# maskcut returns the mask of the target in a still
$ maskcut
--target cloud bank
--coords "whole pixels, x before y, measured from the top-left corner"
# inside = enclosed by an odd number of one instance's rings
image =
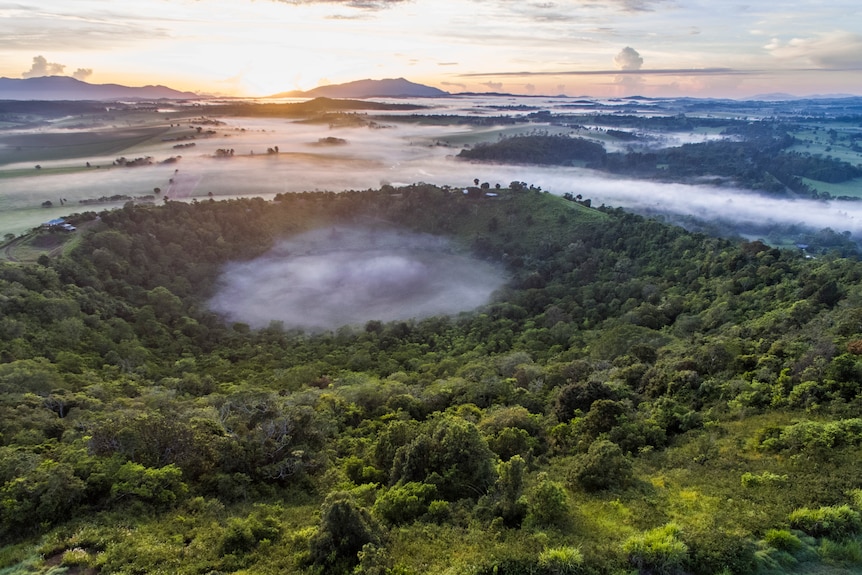
[[[506,278],[499,269],[485,262],[454,253],[446,240],[428,235],[357,228],[314,230],[284,242],[265,256],[252,261],[230,264],[223,272],[218,293],[209,303],[211,309],[230,321],[247,323],[256,329],[281,321],[286,328],[298,328],[310,331],[332,330],[345,325],[361,325],[371,320],[390,321],[454,314],[472,310],[488,302],[493,292],[504,284]]]

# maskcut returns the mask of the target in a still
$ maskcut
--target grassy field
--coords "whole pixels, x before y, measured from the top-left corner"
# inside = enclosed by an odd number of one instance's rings
[[[831,126],[829,130],[823,127],[812,126],[790,134],[801,142],[787,150],[790,151],[815,155],[830,156],[838,160],[847,162],[854,165],[862,164],[862,153],[850,148],[854,141],[853,136],[858,135],[859,127],[850,124]]]
[[[858,198],[862,199],[862,178],[858,178],[841,183],[834,184],[813,180],[806,178],[802,178],[804,183],[822,193],[826,192],[835,197],[844,196]]]

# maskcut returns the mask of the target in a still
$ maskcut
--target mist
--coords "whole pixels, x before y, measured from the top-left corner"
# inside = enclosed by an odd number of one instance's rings
[[[362,325],[371,320],[386,322],[455,314],[473,310],[489,302],[494,291],[502,286],[507,278],[501,269],[489,263],[457,253],[447,240],[435,236],[398,231],[340,227],[316,230],[285,240],[265,255],[252,261],[232,263],[225,267],[220,276],[217,293],[209,302],[209,308],[229,321],[246,323],[257,330],[279,321],[286,328],[296,328],[313,332],[332,330],[345,325]]]
[[[505,187],[512,181],[524,181],[558,195],[570,193],[592,199],[594,204],[709,220],[719,218],[739,226],[739,233],[748,234],[748,228],[769,223],[851,232],[855,238],[862,237],[862,202],[798,200],[770,197],[726,186],[672,184],[618,178],[581,168],[496,165],[464,162],[455,158],[461,145],[491,139],[508,132],[513,127],[430,126],[394,121],[383,122],[383,127],[334,127],[290,121],[285,119],[225,118],[212,137],[196,139],[194,147],[176,150],[171,142],[152,141],[121,153],[127,157],[153,156],[155,165],[130,168],[111,167],[112,157],[44,161],[40,172],[31,165],[6,165],[3,170],[20,170],[18,175],[0,180],[0,233],[20,233],[46,220],[77,211],[100,210],[114,205],[78,205],[78,200],[121,194],[131,196],[154,194],[176,200],[257,196],[270,199],[278,193],[324,190],[333,191],[375,189],[384,184],[403,185],[420,182],[458,187],[471,185],[475,178]],[[421,112],[430,114],[501,113],[485,104],[505,105],[522,103],[516,99],[487,99],[475,98],[431,102],[438,107]],[[558,101],[528,98],[529,105],[559,111]],[[236,157],[219,159],[213,157],[218,148],[235,148]],[[329,146],[317,145],[320,139],[332,136],[346,141],[345,145]],[[79,166],[79,171],[50,174],[49,167]],[[708,138],[717,136],[676,134],[665,138]],[[183,158],[172,165],[157,163],[178,154]],[[55,207],[42,210],[40,204],[49,199]],[[279,154],[266,154],[266,150],[278,145]],[[61,209],[58,198],[69,200]],[[460,144],[442,145],[447,139]],[[93,169],[81,168],[87,160]]]

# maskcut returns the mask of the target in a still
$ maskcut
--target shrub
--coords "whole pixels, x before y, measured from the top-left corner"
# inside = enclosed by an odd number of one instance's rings
[[[679,539],[680,529],[676,524],[670,523],[660,527],[646,532],[641,535],[631,537],[623,543],[623,550],[627,555],[630,563],[640,570],[662,575],[669,575],[679,571],[688,557],[688,547]]]
[[[741,477],[741,483],[744,488],[754,488],[762,486],[778,486],[786,484],[788,480],[788,475],[779,475],[766,471],[758,475],[748,472],[744,473]]]
[[[843,566],[856,565],[862,564],[862,545],[859,541],[853,540],[847,540],[839,542],[833,541],[829,539],[823,539],[818,549],[818,553],[825,562],[835,565]]]
[[[568,496],[563,486],[548,479],[545,474],[540,474],[540,479],[537,485],[531,489],[528,495],[528,519],[530,523],[542,526],[549,526],[561,523],[568,517]]]
[[[264,541],[275,541],[279,539],[281,534],[281,528],[277,517],[264,506],[258,505],[256,510],[247,517],[233,517],[228,520],[227,527],[221,541],[221,555],[231,554],[240,555],[251,551]]]
[[[862,520],[859,513],[851,509],[849,505],[822,507],[816,510],[804,508],[793,511],[788,518],[792,528],[798,529],[814,537],[829,537],[835,539],[843,539],[862,530]]]
[[[368,511],[358,506],[348,493],[336,492],[329,495],[322,506],[319,529],[309,542],[311,559],[314,564],[323,568],[326,573],[348,573],[359,561],[358,554],[367,543],[380,544],[381,530]]]
[[[725,571],[734,575],[748,575],[757,572],[756,545],[754,540],[739,531],[734,532],[714,527],[710,529],[687,534],[685,541],[689,548],[689,556],[685,565],[687,573],[719,573]]]
[[[423,483],[409,482],[402,485],[396,485],[380,495],[374,504],[373,512],[376,516],[393,525],[407,523],[416,520],[427,511],[430,503],[437,492],[436,486]]]
[[[632,475],[632,465],[629,459],[625,457],[619,446],[612,442],[605,440],[597,440],[591,444],[587,453],[577,457],[569,474],[569,480],[588,491],[595,491],[624,486],[630,482]]]
[[[548,548],[539,555],[539,565],[553,575],[568,575],[578,573],[583,563],[583,556],[579,549],[571,546]]]
[[[794,553],[803,547],[803,544],[799,538],[788,530],[771,529],[767,531],[764,537],[765,543],[774,548],[785,552]]]
[[[440,500],[433,500],[428,507],[428,514],[430,519],[435,522],[442,523],[449,520],[452,514],[450,502]]]

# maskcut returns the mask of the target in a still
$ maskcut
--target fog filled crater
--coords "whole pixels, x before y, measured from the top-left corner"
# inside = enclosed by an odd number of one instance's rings
[[[501,269],[489,263],[457,253],[447,240],[434,236],[397,231],[341,227],[315,230],[282,242],[267,254],[252,261],[228,264],[222,272],[217,292],[209,307],[230,321],[246,323],[255,328],[267,327],[273,322],[282,322],[285,328],[299,328],[311,331],[331,330],[346,325],[360,325],[371,320],[390,321],[453,314],[472,310],[488,302],[493,292],[504,284],[507,278]]]

